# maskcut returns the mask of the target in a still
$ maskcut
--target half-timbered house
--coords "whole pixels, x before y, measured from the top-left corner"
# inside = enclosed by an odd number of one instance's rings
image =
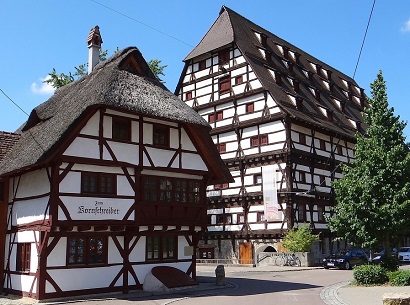
[[[355,133],[364,129],[361,113],[366,103],[364,91],[353,79],[247,19],[228,8],[223,6],[217,19],[199,43],[184,59],[185,65],[175,92],[183,101],[197,111],[213,128],[212,137],[223,159],[233,175],[235,182],[218,184],[208,188],[208,228],[199,258],[227,258],[246,263],[255,263],[259,251],[280,251],[280,241],[287,230],[308,222],[316,233],[320,233],[321,241],[315,249],[317,256],[327,254],[332,246],[331,235],[326,224],[325,215],[330,215],[334,199],[331,182],[341,177],[340,164],[350,162],[354,156]]]
[[[57,90],[51,98],[34,109],[18,133],[17,141],[0,162],[1,194],[0,198],[2,231],[5,238],[3,292],[24,295],[39,299],[104,292],[124,291],[142,288],[145,276],[157,265],[176,267],[195,279],[195,257],[197,243],[206,226],[206,186],[212,183],[225,183],[232,179],[209,134],[211,129],[208,123],[191,108],[174,95],[154,76],[137,48],[131,47],[118,52],[109,59],[96,65],[89,74]],[[93,39],[99,39],[90,32],[89,42],[92,48]]]

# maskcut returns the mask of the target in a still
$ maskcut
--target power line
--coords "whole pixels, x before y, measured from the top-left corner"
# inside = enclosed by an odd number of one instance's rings
[[[4,96],[8,99],[17,107],[25,114],[28,116],[30,115],[26,112],[16,103],[0,88],[0,90]]]
[[[365,41],[368,30],[372,16],[372,15],[376,1],[377,0],[374,0],[370,14],[367,25],[363,39],[359,54],[356,65],[353,75],[352,79],[353,78],[354,80],[355,76],[358,66],[361,56],[362,51],[364,46]]]
[[[187,43],[184,41],[155,28],[136,19],[114,9],[95,0],[89,0],[101,6],[118,14],[129,19],[138,23],[159,33],[177,41],[190,47],[194,47],[191,44]]]

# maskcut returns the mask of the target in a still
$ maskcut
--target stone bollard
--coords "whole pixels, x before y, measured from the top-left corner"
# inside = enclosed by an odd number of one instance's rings
[[[218,265],[215,270],[216,278],[216,285],[219,286],[226,286],[225,272],[224,267],[223,265]]]
[[[387,293],[383,294],[383,305],[410,305],[410,294],[406,293]]]

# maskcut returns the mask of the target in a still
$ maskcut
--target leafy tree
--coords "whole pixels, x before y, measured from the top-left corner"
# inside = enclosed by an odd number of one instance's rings
[[[299,228],[293,228],[289,230],[283,240],[282,244],[285,249],[290,252],[306,252],[310,251],[311,245],[313,242],[319,240],[318,235],[312,234],[310,226],[307,223]]]
[[[87,74],[87,64],[83,64],[74,67],[75,71],[74,73],[68,72],[68,74],[62,73],[58,74],[54,67],[48,75],[50,77],[42,82],[49,84],[54,88],[59,88],[74,81],[74,80]],[[153,59],[148,62],[149,67],[154,74],[160,81],[164,83],[164,81],[159,78],[159,74],[164,76],[163,70],[168,66],[160,66],[161,61],[157,59]],[[106,60],[108,52],[108,50],[104,50],[100,49],[99,59],[102,61]],[[118,47],[117,49],[115,52],[118,52]]]
[[[336,196],[336,204],[333,215],[327,219],[331,231],[336,232],[338,237],[342,237],[354,244],[366,247],[383,246],[389,255],[392,244],[396,244],[409,229],[410,221],[410,162],[409,151],[403,133],[406,123],[400,120],[400,116],[394,116],[394,108],[388,108],[388,103],[385,83],[381,70],[376,79],[371,85],[371,98],[368,99],[369,105],[364,111],[364,121],[367,125],[366,134],[356,133],[355,158],[351,166],[342,165],[343,178],[333,183]]]

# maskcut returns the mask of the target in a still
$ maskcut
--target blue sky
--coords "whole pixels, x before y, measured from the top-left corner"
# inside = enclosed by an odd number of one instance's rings
[[[221,6],[225,5],[252,21],[346,74],[353,76],[364,34],[374,0],[295,0],[291,1],[263,0],[201,0],[151,0],[147,1],[135,0],[110,1],[106,0],[39,0],[35,1],[9,0],[0,0],[0,89],[27,113],[50,97],[52,92],[41,82],[54,67],[59,72],[74,71],[74,66],[87,62],[88,53],[86,39],[91,28],[99,24],[104,47],[111,55],[117,47],[137,46],[147,61],[151,59],[160,59],[165,67],[165,84],[173,93],[183,67],[183,59],[202,38],[218,16]],[[370,95],[370,84],[376,77],[381,69],[387,84],[389,104],[404,121],[410,121],[409,103],[410,99],[410,0],[377,0],[355,78],[358,84]],[[0,92],[0,131],[15,131],[27,118],[26,114],[13,104],[5,95]],[[404,133],[410,138],[410,125]]]

